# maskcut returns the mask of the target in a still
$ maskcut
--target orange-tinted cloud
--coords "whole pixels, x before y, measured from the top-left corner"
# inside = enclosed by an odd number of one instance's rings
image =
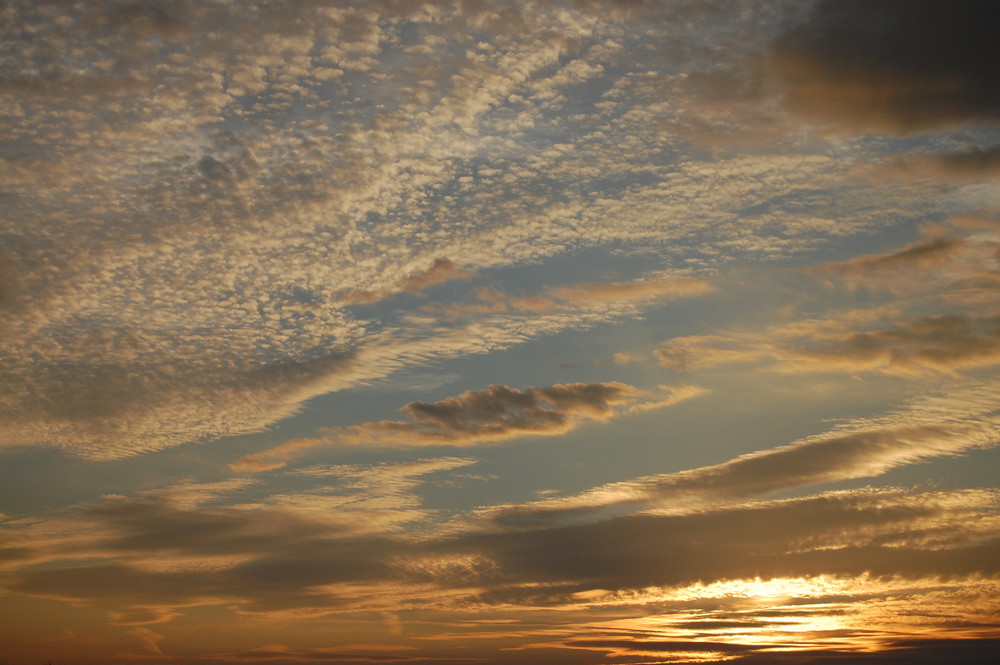
[[[671,339],[668,345],[654,350],[653,354],[662,367],[672,370],[689,371],[736,363],[751,362],[766,358],[772,353],[771,344],[764,342],[748,343],[747,339],[716,334],[680,337]]]
[[[767,495],[797,488],[852,479],[878,476],[896,467],[917,463],[930,458],[952,456],[1000,444],[1000,418],[992,413],[998,387],[992,383],[949,396],[923,399],[877,419],[860,420],[835,430],[785,445],[745,454],[720,464],[603,485],[573,496],[554,498],[516,506],[494,508],[484,513],[492,519],[511,524],[535,524],[600,514],[607,508],[630,505],[679,511],[698,508],[706,504]]]
[[[570,311],[577,311],[581,308],[598,307],[609,305],[698,296],[712,292],[715,288],[706,280],[687,278],[671,279],[652,279],[640,281],[613,283],[571,283],[545,289],[534,295],[510,295],[492,287],[485,287],[475,290],[480,303],[473,304],[430,305],[422,309],[440,315],[449,320],[502,312],[541,314]]]
[[[782,350],[780,359],[783,369],[798,371],[878,371],[897,374],[914,375],[930,372],[953,373],[964,369],[992,366],[1000,363],[1000,319],[993,317],[982,319],[960,315],[943,315],[899,323],[889,329],[849,333],[837,339],[809,347],[790,347]]]
[[[450,280],[467,280],[475,276],[474,272],[460,268],[449,259],[445,257],[437,257],[429,268],[415,270],[399,279],[393,287],[377,291],[364,291],[350,292],[343,295],[343,300],[348,303],[369,304],[379,301],[401,291],[414,295],[422,295],[424,289]]]
[[[610,302],[642,300],[653,298],[690,296],[703,294],[711,291],[712,287],[708,282],[698,279],[676,279],[672,280],[653,280],[637,282],[613,284],[576,284],[552,288],[547,293],[552,297],[569,303],[580,304],[597,304]]]
[[[91,507],[78,516],[94,527],[88,537],[51,554],[52,566],[25,565],[4,574],[7,591],[92,606],[116,606],[119,613],[154,615],[198,605],[226,606],[243,612],[266,613],[423,609],[579,606],[580,602],[647,603],[651,588],[669,589],[738,579],[870,575],[885,579],[953,579],[956,585],[979,576],[990,578],[1000,576],[1000,542],[996,537],[998,496],[991,490],[909,492],[897,489],[866,489],[760,503],[724,504],[678,514],[630,514],[575,524],[480,524],[477,528],[445,531],[432,538],[356,534],[343,530],[333,517],[248,506],[205,507],[187,511],[163,502],[116,500]],[[214,567],[175,565],[176,558],[195,555],[229,560]]]
[[[825,264],[808,270],[814,274],[834,278],[838,283],[854,288],[863,286],[899,292],[912,287],[919,281],[926,285],[928,271],[937,278],[934,272],[955,262],[968,248],[968,243],[956,237],[939,236],[915,243],[894,252],[859,256],[842,262]]]

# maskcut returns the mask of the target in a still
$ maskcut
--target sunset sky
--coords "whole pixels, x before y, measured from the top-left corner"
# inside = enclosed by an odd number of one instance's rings
[[[5,0],[0,13],[0,665],[601,664],[733,663],[737,665],[992,663],[1000,647],[1000,4],[993,0],[329,0]]]

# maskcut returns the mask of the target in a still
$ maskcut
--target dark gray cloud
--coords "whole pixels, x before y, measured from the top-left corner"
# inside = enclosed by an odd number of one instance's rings
[[[1000,7],[990,0],[968,0],[946,4],[935,0],[820,0],[806,21],[789,29],[774,44],[773,67],[787,87],[787,102],[793,110],[812,116],[834,119],[856,128],[909,132],[961,123],[1000,121],[1000,90],[995,83],[1000,76],[1000,50],[994,28],[1000,20]]]
[[[501,385],[494,385],[482,391],[469,391],[458,396],[433,403],[415,402],[406,405],[402,411],[413,419],[416,427],[445,438],[486,438],[512,430],[544,433],[552,429],[563,429],[573,414],[582,414],[599,419],[610,417],[613,413],[613,406],[625,402],[639,394],[635,388],[621,383],[612,382],[599,384],[574,383],[521,390]]]

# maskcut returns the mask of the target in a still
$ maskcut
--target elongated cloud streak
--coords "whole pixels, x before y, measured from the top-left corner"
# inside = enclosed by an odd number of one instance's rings
[[[910,407],[879,419],[857,421],[842,429],[782,446],[743,455],[721,464],[601,486],[575,496],[492,510],[485,514],[502,523],[523,524],[588,514],[617,506],[641,506],[671,510],[689,509],[714,502],[767,495],[799,487],[881,475],[891,469],[935,457],[958,455],[970,450],[995,446],[1000,442],[1000,413],[996,407],[998,386],[988,384],[947,397],[919,401]]]
[[[114,500],[79,515],[93,528],[85,537],[71,542],[9,530],[24,545],[41,550],[58,566],[35,566],[38,559],[12,558],[4,585],[20,593],[87,604],[115,603],[136,609],[131,621],[158,620],[175,608],[194,605],[234,604],[243,611],[276,614],[310,609],[319,611],[416,608],[447,609],[472,603],[484,611],[513,606],[557,607],[604,596],[608,604],[646,603],[660,586],[663,597],[688,591],[678,587],[758,577],[859,576],[867,571],[886,580],[944,578],[959,580],[998,576],[997,495],[989,491],[909,492],[887,489],[841,492],[674,515],[627,515],[576,525],[468,532],[425,538],[390,537],[350,532],[329,516],[255,507],[206,507],[185,511],[162,501]],[[209,568],[204,561],[212,556],[217,563]]]
[[[527,436],[552,436],[566,433],[588,421],[606,421],[622,412],[634,412],[669,406],[703,393],[699,388],[687,386],[678,388],[660,386],[667,396],[640,403],[634,403],[647,393],[627,384],[610,382],[595,384],[578,383],[526,388],[522,390],[496,384],[484,390],[470,391],[434,403],[412,402],[400,409],[410,421],[375,421],[330,431],[325,437],[293,440],[269,450],[241,458],[230,466],[236,471],[262,471],[281,467],[293,456],[314,448],[332,445],[360,445],[376,447],[467,446]]]

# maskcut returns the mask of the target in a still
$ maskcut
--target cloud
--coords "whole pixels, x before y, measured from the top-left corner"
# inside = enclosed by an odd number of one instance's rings
[[[290,458],[310,449],[334,445],[361,445],[375,447],[468,446],[501,441],[527,436],[552,436],[566,433],[589,421],[607,421],[616,415],[672,405],[700,394],[702,390],[692,386],[676,388],[661,386],[668,395],[648,402],[634,403],[648,393],[619,382],[558,384],[522,390],[496,384],[482,390],[470,391],[436,402],[410,402],[400,410],[410,419],[406,421],[374,421],[348,427],[331,429],[324,437],[292,440],[274,448],[242,457],[229,466],[238,471],[263,471],[283,467]]]
[[[301,489],[272,494],[259,502],[262,506],[320,516],[335,514],[342,524],[356,534],[399,532],[417,523],[430,524],[440,512],[423,507],[417,488],[442,483],[462,485],[481,478],[467,475],[459,479],[444,473],[476,464],[475,458],[444,457],[373,465],[316,465],[289,472],[296,477],[325,482],[321,487],[310,490]],[[247,470],[262,470],[268,465],[261,463],[257,467],[249,466]]]
[[[983,147],[976,145],[971,145],[963,149],[941,153],[934,158],[943,169],[956,173],[989,174],[1000,171],[1000,143]]]
[[[945,224],[924,224],[922,238],[899,249],[793,270],[792,274],[805,274],[817,280],[826,290],[816,292],[808,285],[797,292],[801,302],[775,311],[777,321],[765,327],[736,329],[671,338],[651,352],[661,366],[669,370],[691,372],[754,363],[789,372],[876,372],[909,376],[938,373],[951,374],[993,366],[1000,358],[996,296],[1000,275],[995,263],[1000,244],[995,220],[971,217],[954,217]],[[851,308],[824,307],[825,302],[839,303],[846,295],[863,306]]]
[[[854,129],[878,129],[906,133],[966,123],[996,123],[1000,118],[1000,96],[994,83],[998,74],[998,49],[988,27],[999,19],[996,5],[988,0],[975,0],[947,6],[933,0],[890,0],[873,3],[862,0],[820,0],[806,21],[789,29],[774,42],[772,67],[786,86],[787,104],[792,110],[811,117],[834,119]]]
[[[934,276],[934,281],[938,281],[941,274],[948,275],[941,270],[946,267],[953,269],[960,266],[968,260],[970,251],[978,242],[974,240],[964,239],[942,235],[917,242],[893,252],[860,256],[840,262],[824,264],[806,270],[814,274],[835,278],[837,283],[852,288],[865,287],[883,289],[900,293],[911,289],[919,282],[926,285],[928,272]]]
[[[716,289],[706,280],[689,278],[653,279],[638,281],[613,283],[572,283],[546,288],[533,295],[511,295],[491,286],[481,287],[475,291],[478,302],[474,304],[437,304],[423,307],[422,311],[440,316],[449,321],[500,313],[544,314],[562,312],[578,312],[582,309],[594,311],[610,306],[622,309],[632,304],[639,305],[656,301],[704,295]]]
[[[128,632],[138,638],[143,647],[145,652],[161,657],[166,655],[159,646],[159,642],[163,640],[165,636],[154,632],[148,629],[140,627],[135,627]]]
[[[905,177],[918,177],[940,179],[944,178],[973,180],[993,175],[1000,170],[1000,144],[986,145],[969,144],[962,148],[944,151],[902,155],[892,162],[892,171],[896,174]]]
[[[547,499],[522,505],[493,507],[483,516],[502,524],[534,524],[585,518],[619,507],[635,506],[668,510],[694,510],[704,505],[766,495],[807,486],[880,475],[894,468],[942,456],[954,456],[979,448],[988,448],[1000,444],[1000,419],[994,405],[997,385],[986,384],[949,395],[917,400],[905,408],[876,419],[860,419],[835,430],[786,445],[746,454],[720,464],[603,485],[573,496]]]
[[[626,365],[628,364],[642,362],[646,360],[646,356],[643,354],[619,352],[613,355],[612,361],[614,365]]]
[[[779,356],[782,368],[791,371],[873,371],[912,376],[931,372],[953,374],[961,370],[993,366],[1000,363],[1000,319],[993,317],[982,319],[958,315],[942,315],[898,323],[892,329],[850,333],[817,346],[784,349]]]
[[[630,514],[573,525],[449,530],[417,537],[354,534],[338,525],[336,520],[294,510],[240,505],[183,509],[161,501],[118,499],[88,508],[76,518],[90,525],[86,538],[50,554],[48,566],[30,562],[6,572],[4,586],[9,591],[90,606],[113,607],[121,624],[155,620],[192,606],[224,606],[242,612],[316,616],[340,611],[452,610],[489,612],[514,606],[578,608],[584,605],[628,606],[703,597],[725,596],[726,581],[829,576],[835,580],[866,575],[902,587],[898,580],[936,580],[939,586],[959,588],[970,579],[998,577],[997,495],[991,490],[911,492],[895,489],[868,489],[741,505],[726,505],[680,514]],[[15,536],[36,538],[35,545],[44,546],[45,536],[6,528]],[[830,583],[829,595],[851,593],[850,585]],[[198,557],[226,561],[210,568],[198,563]]]
[[[173,610],[162,608],[152,608],[148,609],[140,608],[122,611],[110,611],[108,614],[110,623],[114,625],[131,626],[137,626],[169,622],[182,614]]]
[[[834,159],[822,148],[797,155],[706,156],[663,128],[688,105],[687,74],[728,68],[762,43],[786,6],[755,9],[755,30],[748,30],[743,12],[719,12],[700,3],[534,5],[463,3],[461,12],[439,3],[296,4],[257,0],[238,13],[226,4],[31,3],[1,25],[3,121],[10,129],[0,170],[15,213],[4,215],[4,253],[0,260],[0,399],[9,406],[0,417],[5,446],[50,446],[93,459],[117,459],[186,443],[260,431],[297,413],[309,398],[376,380],[413,365],[504,348],[551,332],[634,316],[665,299],[706,293],[704,274],[741,256],[792,256],[817,244],[816,233],[835,235],[871,228],[892,215],[874,215],[863,193],[876,190],[888,208],[924,209],[939,190],[918,184],[868,186],[851,173],[852,158]],[[446,280],[507,278],[504,270],[605,247],[627,258],[658,251],[689,280],[652,273],[638,282],[601,283],[598,267],[579,260],[574,283],[549,278],[530,294],[457,306],[453,315],[433,300]],[[851,188],[834,215],[815,192]],[[683,26],[711,18],[711,45]],[[395,293],[425,294],[425,311],[406,298],[385,302]]]
[[[640,300],[654,298],[700,295],[712,291],[713,287],[707,281],[696,279],[680,279],[678,280],[654,280],[621,284],[579,284],[553,288],[547,293],[552,297],[576,304],[597,304],[627,300]]]
[[[415,649],[413,647],[388,645],[349,645],[335,649],[300,650],[281,645],[263,645],[254,649],[238,652],[210,654],[206,657],[214,661],[229,663],[255,663],[259,662],[300,663],[406,663],[414,662],[427,663],[426,659],[419,656],[409,656],[402,652]]]
[[[392,288],[379,292],[364,291],[346,294],[344,298],[345,302],[352,303],[368,304],[376,302],[401,291],[420,296],[425,288],[451,280],[467,280],[475,276],[474,272],[462,269],[457,266],[450,260],[443,257],[435,258],[430,268],[415,270],[398,281]]]
[[[830,269],[890,270],[896,269],[909,270],[926,270],[938,267],[952,258],[961,246],[960,241],[952,238],[940,237],[917,243],[895,252],[887,254],[862,256],[837,264],[832,264]]]
[[[637,403],[627,408],[626,413],[630,414],[653,410],[674,405],[683,401],[709,393],[707,389],[698,386],[690,385],[675,386],[659,385],[658,388],[665,396],[652,399],[648,401]]]
[[[744,338],[717,334],[678,337],[669,340],[669,345],[654,349],[653,354],[660,366],[670,370],[690,371],[735,363],[746,363],[768,358],[772,352],[772,345],[764,342],[753,344]]]
[[[879,603],[881,613],[859,610],[837,602],[826,603],[816,608],[806,605],[788,609],[770,606],[769,599],[760,599],[758,611],[740,612],[689,612],[690,622],[672,621],[676,615],[667,614],[647,616],[631,625],[629,621],[608,622],[597,626],[588,636],[577,635],[559,640],[526,644],[520,649],[557,649],[587,651],[608,658],[669,658],[670,663],[730,662],[744,664],[809,665],[848,663],[899,665],[948,661],[973,665],[987,664],[999,641],[979,634],[957,635],[947,620],[927,618],[949,634],[948,638],[908,638],[877,636],[872,628],[904,623],[905,612],[889,603]],[[907,589],[918,602],[938,601],[934,594]],[[976,601],[979,607],[985,605],[983,597],[978,594]],[[947,612],[953,608],[946,606],[933,609]],[[984,631],[992,628],[987,624],[981,624]]]
[[[965,499],[980,500],[948,495],[957,502],[947,509],[929,494],[908,496],[879,491],[840,493],[676,515],[630,515],[582,524],[471,535],[452,544],[457,550],[487,552],[500,570],[513,576],[506,584],[502,574],[496,578],[499,583],[485,593],[482,601],[493,604],[511,603],[532,606],[558,605],[571,602],[571,594],[597,589],[619,591],[657,587],[677,588],[711,580],[766,579],[821,575],[893,577],[914,580],[950,575],[995,577],[1000,571],[993,559],[1000,545],[990,532],[996,523],[995,496],[980,508],[971,508],[969,529],[940,519],[953,511],[956,518],[970,508]],[[923,541],[925,527],[935,534],[932,540]]]
[[[879,254],[869,254],[834,263],[826,263],[806,270],[809,274],[831,278],[831,283],[853,288],[865,287],[903,294],[919,289],[926,292],[930,286],[936,291],[945,291],[944,298],[950,297],[947,291],[968,291],[974,288],[992,290],[996,286],[1000,272],[996,268],[995,258],[1000,248],[1000,226],[995,219],[965,215],[952,217],[946,224],[926,225],[921,231],[926,238],[896,251]]]

